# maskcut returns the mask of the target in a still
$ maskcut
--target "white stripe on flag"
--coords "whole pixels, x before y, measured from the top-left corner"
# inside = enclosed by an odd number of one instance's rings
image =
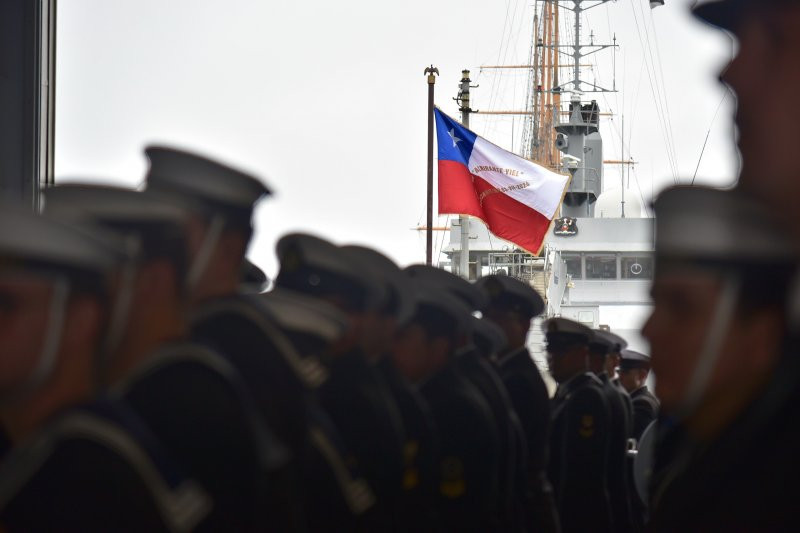
[[[546,168],[529,161],[505,150],[480,137],[477,137],[468,163],[470,172],[486,181],[503,193],[538,212],[551,220],[561,202],[569,177],[555,173]]]

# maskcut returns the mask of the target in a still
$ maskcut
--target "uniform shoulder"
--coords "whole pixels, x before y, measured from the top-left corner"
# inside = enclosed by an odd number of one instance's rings
[[[211,300],[203,303],[194,310],[190,317],[190,322],[193,329],[213,330],[229,328],[235,326],[242,328],[251,328],[255,330],[271,330],[276,327],[266,306],[259,304],[258,299],[245,295],[236,295]]]
[[[217,352],[209,347],[202,344],[190,342],[178,342],[167,345],[160,348],[130,374],[128,378],[117,387],[117,391],[124,391],[138,382],[161,372],[173,372],[188,376],[215,376],[219,380],[237,387],[240,386],[240,376],[230,362]]]
[[[635,408],[647,408],[658,409],[660,403],[656,396],[646,390],[642,392],[637,394],[631,395],[631,399],[632,403]]]
[[[75,529],[106,530],[140,528],[156,531],[177,529],[188,530],[197,525],[207,514],[211,504],[207,494],[196,484],[177,473],[167,459],[132,437],[125,428],[114,421],[85,411],[76,411],[63,415],[23,447],[12,453],[4,464],[0,492],[3,499],[0,503],[4,519],[21,525],[23,530],[51,524],[57,529],[71,523]],[[40,501],[48,501],[48,513],[28,513],[40,507]]]
[[[579,380],[574,384],[570,394],[570,400],[573,402],[583,402],[592,403],[604,406],[607,402],[607,395],[602,383],[595,377],[587,374],[577,378]]]

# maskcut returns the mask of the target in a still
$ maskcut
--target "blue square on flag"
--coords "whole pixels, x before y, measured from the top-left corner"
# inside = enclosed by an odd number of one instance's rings
[[[467,166],[476,138],[475,134],[436,108],[435,113],[437,135],[438,153],[439,160],[457,161]]]

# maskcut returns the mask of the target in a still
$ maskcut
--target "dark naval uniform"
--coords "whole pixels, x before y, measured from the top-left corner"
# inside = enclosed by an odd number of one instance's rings
[[[351,452],[327,413],[320,407],[312,392],[306,399],[308,445],[303,456],[297,459],[301,491],[305,509],[314,511],[305,513],[308,531],[354,531],[359,529],[374,512],[375,498],[373,490],[361,474]],[[310,390],[328,380],[327,369],[323,368],[317,356],[325,351],[342,336],[347,326],[346,316],[324,302],[293,291],[276,288],[260,297],[260,301],[267,309],[281,331],[291,342],[301,359],[297,368],[305,372],[304,382]]]
[[[137,417],[124,406],[108,402],[100,402],[95,404],[71,409],[57,416],[36,435],[10,452],[0,467],[0,529],[10,532],[141,532],[170,532],[193,531],[203,520],[213,503],[200,486],[182,475],[157,441]]]
[[[553,430],[550,442],[551,457],[548,472],[554,487],[563,532],[612,532],[612,516],[607,484],[607,454],[610,432],[610,420],[608,403],[600,380],[592,374],[586,373],[575,377],[560,386],[552,402]]]
[[[358,349],[332,359],[329,365],[329,378],[317,389],[317,397],[323,410],[330,416],[356,461],[361,472],[371,485],[377,497],[376,509],[369,521],[374,520],[375,527],[390,527],[395,515],[403,477],[403,447],[405,440],[402,418],[383,378],[375,367],[369,364]]]
[[[498,459],[496,512],[500,519],[502,529],[509,531],[513,529],[515,521],[514,510],[514,499],[515,477],[518,467],[518,455],[515,424],[516,414],[506,389],[496,372],[475,348],[468,348],[456,357],[455,362],[462,374],[479,392],[492,412],[493,423],[495,423],[499,454]]]
[[[292,521],[287,517],[288,507],[269,493],[288,461],[288,453],[264,425],[239,375],[225,359],[203,346],[186,343],[175,343],[161,348],[115,388],[115,392],[136,411],[180,465],[196,479],[214,499],[214,507],[207,523],[208,530],[231,528],[243,531],[259,529],[268,525],[287,527]]]
[[[608,489],[612,508],[614,531],[620,533],[633,530],[633,511],[631,507],[631,492],[627,454],[627,443],[632,434],[632,425],[628,407],[627,393],[614,386],[606,373],[601,373],[598,377],[602,383],[603,390],[606,398],[610,416],[608,465]]]
[[[269,312],[256,295],[237,295],[206,302],[195,311],[192,318],[192,338],[217,350],[237,369],[269,426],[292,451],[303,448],[306,436],[306,398],[309,391],[304,382],[305,378],[315,383],[323,379],[324,369],[309,367],[271,318]]]
[[[440,436],[440,452],[437,485],[437,501],[445,531],[495,531],[499,526],[491,503],[497,489],[494,483],[496,479],[498,446],[491,411],[476,389],[467,381],[452,363],[422,384],[420,391],[429,405]]]
[[[256,407],[262,418],[291,449],[294,477],[310,487],[295,486],[290,479],[284,485],[288,492],[286,498],[295,515],[302,511],[296,507],[301,500],[308,509],[316,509],[302,518],[309,531],[323,531],[329,529],[350,530],[366,516],[375,516],[375,496],[370,484],[362,478],[362,473],[346,440],[325,411],[316,404],[313,391],[329,378],[328,371],[313,354],[299,352],[302,347],[319,345],[305,335],[282,330],[261,297],[253,295],[239,295],[209,302],[196,313],[193,323],[193,336],[218,349],[238,370],[255,401]]]
[[[435,508],[437,472],[437,459],[439,455],[438,433],[429,407],[420,393],[400,376],[389,357],[384,357],[378,366],[401,414],[406,439],[403,449],[403,467],[402,490],[397,516],[396,527],[402,531],[439,531],[438,519]]]
[[[558,530],[558,519],[551,486],[546,477],[545,471],[548,460],[548,442],[551,424],[549,394],[537,367],[526,348],[522,346],[503,355],[497,362],[499,374],[507,391],[524,434],[517,437],[518,446],[522,447],[515,485],[517,520],[523,530],[553,532]],[[477,280],[476,285],[488,300],[482,309],[485,319],[501,328],[513,325],[515,329],[521,326],[530,327],[530,320],[544,311],[544,302],[540,295],[527,283],[506,275],[490,275]]]
[[[354,335],[325,358],[326,379],[315,391],[320,406],[330,417],[352,455],[349,459],[355,463],[376,494],[376,504],[365,520],[365,527],[372,530],[391,528],[397,510],[403,477],[403,449],[405,438],[401,415],[380,372],[367,357],[378,355],[365,353],[360,345],[364,338],[358,330],[348,330]],[[364,315],[377,314],[377,308],[385,291],[374,276],[354,268],[350,254],[327,241],[307,234],[290,234],[281,238],[276,247],[281,266],[276,282],[277,288],[299,292],[333,304],[350,319],[357,321]]]
[[[659,439],[668,441],[671,454],[668,465],[661,465],[659,476],[654,473],[650,489],[651,500],[650,519],[646,531],[669,532],[676,531],[701,532],[705,531],[762,532],[794,531],[800,520],[797,480],[800,476],[800,464],[797,460],[800,439],[796,411],[800,398],[800,369],[797,361],[783,361],[763,393],[742,415],[712,442],[702,444],[691,440],[674,427],[666,437]],[[657,465],[661,451],[657,448]]]
[[[757,532],[795,531],[800,517],[798,481],[800,470],[797,454],[800,444],[797,409],[800,398],[800,363],[794,302],[787,295],[798,295],[792,288],[797,278],[797,249],[764,207],[739,191],[723,191],[701,187],[676,187],[663,192],[653,205],[656,216],[656,285],[672,267],[688,277],[695,265],[703,264],[702,278],[713,276],[725,280],[723,288],[736,296],[725,308],[736,318],[718,331],[718,350],[698,348],[693,368],[680,377],[695,385],[676,402],[672,420],[661,414],[656,427],[655,466],[649,489],[650,507],[649,531],[709,531]],[[763,345],[752,349],[739,346],[733,349],[741,358],[751,357],[751,351],[775,364],[754,371],[752,376],[738,374],[720,383],[707,382],[697,368],[705,366],[712,376],[722,364],[737,363],[723,348],[739,338],[739,331],[733,332],[740,322],[759,320],[787,329],[780,338],[764,339],[776,352],[766,353]],[[752,16],[764,2],[714,2],[704,8],[727,11],[729,17]],[[650,342],[660,357],[669,358],[669,337],[683,333],[670,319]],[[739,401],[722,410],[719,427],[696,428],[716,405]],[[725,296],[720,296],[706,334],[712,339]],[[748,345],[762,341],[745,326],[744,342]],[[686,231],[688,224],[705,231]],[[668,303],[668,314],[678,316]]]
[[[303,488],[303,500],[306,510],[307,529],[311,532],[343,531],[358,531],[364,529],[365,520],[370,518],[375,505],[375,496],[373,490],[357,469],[358,465],[351,460],[352,455],[329,417],[318,406],[311,404],[309,410],[309,437],[310,445],[300,467],[300,476]]]
[[[633,409],[633,432],[632,437],[636,439],[640,439],[645,429],[657,418],[660,404],[657,398],[648,390],[647,386],[643,386],[629,394]]]
[[[527,348],[523,347],[518,350],[502,357],[498,361],[499,372],[524,430],[527,461],[518,478],[518,493],[523,495],[522,503],[526,514],[525,522],[528,529],[534,528],[541,531],[558,531],[557,519],[552,487],[546,476],[549,440],[551,433],[551,408],[549,396],[543,379]]]

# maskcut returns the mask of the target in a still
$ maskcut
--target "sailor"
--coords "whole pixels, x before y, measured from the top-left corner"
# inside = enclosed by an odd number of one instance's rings
[[[280,267],[275,283],[276,287],[295,291],[324,300],[334,305],[347,316],[349,328],[334,352],[330,353],[326,361],[328,376],[316,391],[316,397],[341,434],[359,469],[375,492],[377,501],[364,527],[377,530],[391,528],[400,496],[403,472],[403,446],[406,438],[400,411],[376,365],[382,356],[383,337],[380,331],[379,307],[386,291],[381,283],[366,270],[358,268],[348,253],[327,241],[308,234],[291,234],[283,237],[276,243]]]
[[[199,155],[168,147],[150,146],[145,151],[150,163],[146,179],[147,190],[188,211],[189,256],[186,289],[190,305],[191,338],[216,350],[228,360],[240,374],[267,424],[294,455],[295,462],[300,461],[308,442],[306,400],[321,374],[303,363],[292,344],[282,333],[261,303],[257,294],[243,294],[238,291],[245,255],[252,232],[251,218],[255,204],[271,192],[256,176]]]
[[[105,341],[113,274],[128,257],[124,241],[90,228],[68,225],[3,204],[0,215],[0,342],[3,348],[0,360],[0,421],[16,447],[7,453],[0,467],[0,529],[7,531],[191,531],[201,522],[211,503],[200,487],[183,476],[139,418],[123,405],[94,397],[97,350]]]
[[[310,399],[308,403],[308,421],[310,445],[302,462],[299,476],[307,517],[307,525],[309,532],[334,530],[355,531],[375,504],[375,496],[369,484],[360,473],[355,462],[347,459],[353,456],[330,418],[320,407],[317,402]],[[328,378],[327,369],[318,363],[334,354],[350,326],[346,315],[325,301],[283,288],[274,288],[268,292],[262,294],[261,299],[278,326],[296,348],[304,363],[310,363],[309,372],[322,372],[318,379],[322,383]]]
[[[501,378],[510,397],[525,434],[526,450],[526,462],[523,468],[518,469],[517,489],[518,499],[523,510],[525,527],[529,530],[544,531],[558,531],[558,517],[551,486],[546,474],[551,424],[550,400],[544,381],[526,346],[526,342],[532,319],[544,310],[544,302],[535,290],[528,285],[509,276],[495,275],[483,277],[475,283],[489,301],[483,311],[483,319],[499,327],[506,337],[506,347],[498,353],[497,364]]]
[[[589,368],[601,381],[608,405],[611,418],[609,431],[608,468],[608,489],[611,502],[614,531],[621,532],[632,531],[634,527],[631,505],[631,493],[629,483],[629,467],[627,457],[628,440],[632,435],[632,410],[630,398],[625,390],[614,385],[606,371],[606,360],[611,352],[619,353],[620,346],[627,343],[618,335],[603,329],[595,329],[589,345]]]
[[[700,19],[733,35],[736,41],[736,55],[723,69],[719,79],[735,93],[737,141],[741,157],[741,171],[737,187],[765,201],[781,225],[786,225],[797,240],[800,236],[800,217],[794,200],[800,192],[800,169],[796,163],[795,148],[800,142],[800,132],[794,126],[800,118],[800,110],[796,104],[797,95],[793,88],[800,84],[800,71],[797,67],[800,57],[800,4],[795,0],[703,0],[694,10],[694,14]]]
[[[616,388],[623,399],[625,404],[626,414],[629,424],[632,429],[633,421],[633,407],[629,393],[622,385],[619,378],[619,368],[622,357],[621,352],[627,348],[628,344],[626,340],[613,332],[609,332],[612,337],[611,347],[609,352],[605,358],[605,373],[608,377],[611,384]]]
[[[650,373],[650,356],[630,349],[624,349],[622,354],[619,372],[619,381],[629,394],[633,405],[633,430],[632,437],[639,440],[647,427],[657,418],[660,404],[657,398],[649,390],[646,383]]]
[[[620,387],[618,376],[618,370],[621,360],[621,351],[628,347],[627,341],[621,337],[615,335],[618,341],[614,343],[610,352],[606,355],[604,371],[613,385]]]
[[[800,360],[796,356],[796,341],[787,338],[787,293],[797,265],[796,251],[770,214],[750,197],[737,192],[685,186],[667,190],[656,199],[656,273],[652,290],[654,309],[642,332],[651,345],[651,365],[656,377],[655,392],[661,403],[655,465],[650,490],[650,531],[775,531],[795,528],[798,520],[796,481],[800,472],[796,456],[800,441],[795,414],[800,388]]]
[[[377,365],[399,409],[405,431],[405,442],[403,448],[403,464],[402,492],[395,520],[396,529],[404,531],[436,531],[439,527],[435,511],[436,471],[438,452],[438,436],[430,409],[421,394],[400,374],[391,356],[391,348],[399,330],[411,317],[415,303],[407,277],[393,261],[376,250],[355,245],[341,247],[361,269],[369,272],[381,282],[385,290],[385,298],[379,308],[379,327],[374,329],[381,334],[380,349],[383,353]]]
[[[469,332],[470,308],[461,300],[436,285],[413,279],[411,284],[416,300],[416,306],[412,317],[401,329],[394,344],[393,358],[398,369],[405,378],[418,387],[431,410],[439,434],[440,454],[438,458],[436,487],[437,493],[437,505],[444,531],[496,531],[498,526],[495,505],[496,460],[498,452],[496,433],[491,411],[477,389],[466,380],[453,361],[456,356],[456,347],[462,345]]]
[[[508,393],[494,366],[484,357],[473,341],[473,336],[471,332],[458,347],[454,363],[462,375],[472,384],[491,410],[499,449],[497,460],[495,513],[499,521],[498,527],[505,532],[522,529],[522,520],[515,503],[515,475],[519,470],[518,448],[520,424]],[[440,287],[463,301],[473,313],[486,307],[487,297],[473,284],[442,269],[424,265],[412,265],[406,269],[407,274],[415,279]],[[468,326],[474,324],[470,319]]]
[[[548,360],[551,374],[559,386],[552,401],[553,429],[550,444],[551,454],[548,471],[554,487],[563,532],[612,531],[612,513],[608,489],[608,452],[611,428],[610,412],[602,382],[588,370],[589,344],[594,336],[592,330],[584,325],[568,319],[559,317],[544,321],[542,328],[546,335]]]
[[[98,225],[136,243],[138,252],[131,263],[122,270],[111,327],[116,337],[106,343],[99,371],[102,382],[135,410],[177,460],[214,498],[213,510],[206,523],[208,529],[232,528],[246,530],[291,523],[284,515],[286,506],[270,500],[264,488],[276,485],[287,460],[287,453],[263,423],[239,374],[223,357],[204,346],[186,341],[187,331],[183,285],[186,267],[186,212],[147,193],[123,188],[94,185],[67,184],[49,188],[45,197],[47,214],[63,220],[77,220]]]

